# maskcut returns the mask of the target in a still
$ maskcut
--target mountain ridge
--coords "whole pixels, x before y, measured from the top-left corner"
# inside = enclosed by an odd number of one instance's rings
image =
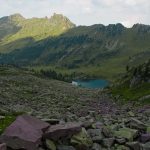
[[[4,38],[0,43],[0,63],[14,64],[25,65],[50,65],[58,67],[62,67],[70,70],[77,71],[86,72],[89,74],[93,73],[99,76],[106,76],[119,74],[125,71],[125,65],[135,65],[143,62],[150,57],[150,25],[136,24],[131,28],[125,28],[121,23],[115,24],[110,24],[107,26],[101,24],[97,24],[90,26],[76,26],[67,18],[60,14],[55,14],[50,18],[37,18],[27,19],[27,22],[24,23],[25,27],[18,31],[14,34],[8,38]],[[49,26],[43,27],[48,23],[50,19],[52,29],[54,29],[47,33],[47,27],[49,30]],[[17,15],[13,18],[20,18],[20,15]],[[26,26],[31,28],[26,30]],[[63,30],[64,25],[67,29]]]
[[[20,14],[15,14],[1,18],[0,19],[0,24],[3,24],[1,25],[0,26],[0,31],[4,31],[8,30],[7,25],[12,26],[13,26],[19,30],[15,31],[12,29],[11,28],[9,34],[4,35],[1,39],[2,42],[0,44],[3,45],[14,41],[19,39],[28,38],[32,37],[34,40],[39,40],[45,38],[49,36],[55,36],[59,35],[69,29],[74,27],[75,25],[66,17],[60,14],[55,14],[49,18],[31,18],[27,19],[25,18]],[[0,50],[0,51],[4,51],[2,50]]]

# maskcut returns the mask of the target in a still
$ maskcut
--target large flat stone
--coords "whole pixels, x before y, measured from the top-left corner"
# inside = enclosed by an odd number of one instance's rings
[[[41,144],[41,140],[43,133],[44,129],[45,131],[49,126],[50,125],[40,120],[30,116],[24,115],[22,116],[20,116],[7,128],[6,129],[0,138],[0,141],[6,143],[8,147],[9,147],[13,149],[20,149],[33,150],[37,150],[38,146]]]
[[[1,143],[3,144],[0,144],[0,150],[7,150],[7,147],[5,143]]]
[[[138,134],[138,130],[127,128],[123,128],[119,129],[119,130],[114,132],[114,136],[117,138],[124,138],[128,140],[129,141],[133,141],[134,137],[135,139]]]
[[[55,141],[61,138],[66,137],[71,137],[72,135],[81,131],[81,126],[83,126],[79,123],[75,123],[71,122],[70,123],[62,124],[54,125],[50,126],[50,127],[43,136],[45,138],[55,140]]]
[[[44,132],[47,130],[50,125],[50,124],[43,121],[34,117],[27,115],[21,115],[23,116],[19,116],[17,119],[25,121],[29,124],[31,125],[29,126],[31,126],[38,130],[42,130]]]

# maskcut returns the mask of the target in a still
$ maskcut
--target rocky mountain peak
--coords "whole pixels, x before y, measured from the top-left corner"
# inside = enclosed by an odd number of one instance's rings
[[[123,30],[125,27],[120,23],[116,23],[118,24],[110,24],[106,27],[110,29],[114,29]]]
[[[140,33],[150,33],[150,25],[146,25],[137,23],[138,24],[134,24],[132,28],[134,30]]]
[[[66,17],[61,14],[54,13],[51,17],[52,18],[59,19],[57,18],[62,19]]]
[[[21,14],[17,13],[12,15],[11,15],[8,17],[12,20],[17,21],[24,20],[25,19]]]
[[[57,25],[62,24],[66,25],[66,26],[71,28],[75,27],[75,24],[70,21],[66,16],[64,16],[61,14],[54,13],[50,18],[51,19],[49,19],[51,24],[53,25]]]
[[[108,24],[110,25],[106,26],[106,30],[108,34],[109,35],[114,36],[122,34],[125,29],[125,27],[120,23],[116,23],[118,24]]]

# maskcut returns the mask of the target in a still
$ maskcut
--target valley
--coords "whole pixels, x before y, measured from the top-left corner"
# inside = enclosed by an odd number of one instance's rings
[[[54,13],[51,17],[37,18],[38,17],[26,18],[19,14],[15,14],[0,18],[0,150],[98,150],[150,150],[150,25],[136,24],[129,28],[125,27],[121,23],[105,25],[101,24],[96,24],[89,26],[77,26],[64,15]]]
[[[102,149],[109,150],[130,150],[138,148],[149,149],[149,120],[150,112],[148,98],[146,103],[141,103],[137,96],[135,101],[123,101],[122,97],[112,96],[110,89],[91,89],[74,86],[70,83],[65,82],[38,76],[29,69],[4,65],[0,67],[0,135],[0,147],[6,150],[6,144],[8,149],[14,149],[14,150],[22,148],[39,150],[40,149],[45,150],[49,149],[56,150],[63,150],[63,148],[71,150],[98,150]],[[42,133],[38,129],[43,127]],[[146,92],[150,91],[144,87]],[[114,94],[121,94],[119,91]],[[30,137],[28,136],[29,132],[30,129]],[[48,129],[44,128],[46,125]],[[41,134],[34,134],[38,132]],[[34,142],[31,137],[35,139]]]

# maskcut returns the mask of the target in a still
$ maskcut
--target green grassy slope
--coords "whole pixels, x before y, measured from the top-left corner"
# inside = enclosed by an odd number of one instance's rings
[[[56,118],[63,117],[62,113],[63,114],[67,116],[67,112],[78,114],[83,113],[88,113],[89,110],[93,109],[94,104],[99,102],[100,100],[98,97],[98,90],[93,90],[72,86],[71,83],[68,83],[51,79],[38,77],[32,72],[30,71],[18,68],[6,67],[1,67],[0,65],[0,102],[1,106],[0,109],[0,113],[4,111],[7,112],[24,112],[29,113],[36,116],[42,116],[47,118],[49,117]]]
[[[1,18],[0,21],[0,34],[2,34],[2,32],[8,32],[8,27],[6,28],[3,24],[6,24],[8,26],[12,28],[14,27],[12,25],[12,23],[15,27],[14,28],[18,28],[18,32],[14,32],[4,35],[1,42],[0,43],[0,51],[3,52],[9,52],[12,50],[19,48],[21,48],[27,45],[31,45],[33,42],[27,43],[29,42],[25,39],[31,38],[35,41],[37,41],[46,38],[50,36],[55,36],[59,35],[69,29],[74,27],[75,26],[69,19],[64,16],[60,14],[55,14],[50,18],[35,18],[27,19],[23,18],[20,14],[14,14],[14,15],[7,17],[3,17],[6,19]],[[19,41],[20,44],[14,47],[14,42],[19,40]],[[3,22],[2,26],[1,23],[3,20]],[[14,31],[15,31],[15,29],[11,29]]]
[[[92,105],[98,104],[100,100],[97,90],[84,89],[79,87],[72,86],[71,83],[68,83],[51,79],[36,76],[34,72],[25,69],[8,66],[0,66],[0,135],[6,127],[15,120],[16,116],[26,113],[42,118],[57,118],[62,119],[63,116],[64,120],[68,115],[72,116],[72,113],[79,115],[81,114],[84,115],[89,113],[87,112],[93,109],[97,109]]]
[[[150,103],[150,60],[141,65],[139,65],[136,67],[129,67],[125,75],[119,79],[119,80],[115,82],[111,89],[112,93],[114,96],[119,95],[120,102],[122,98],[123,99],[126,101],[133,101],[138,102],[141,104]]]
[[[4,38],[10,35],[12,35],[16,33],[16,32],[20,30],[20,28],[21,27],[17,26],[17,22],[15,21],[19,20],[16,18],[19,18],[21,20],[25,19],[20,15],[16,14],[14,15],[0,18],[0,41]]]

